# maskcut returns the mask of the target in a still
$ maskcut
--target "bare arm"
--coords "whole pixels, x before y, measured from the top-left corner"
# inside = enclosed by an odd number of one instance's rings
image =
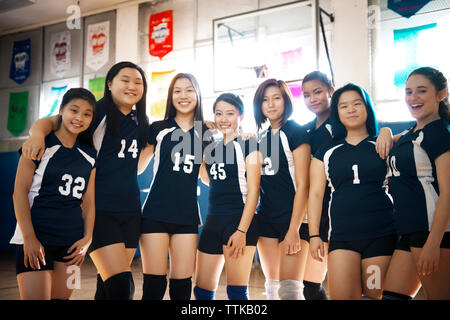
[[[30,138],[25,141],[22,146],[22,155],[26,158],[33,160],[40,160],[45,150],[45,137],[53,130],[55,130],[58,124],[59,114],[54,116],[40,119],[35,122],[29,130]]]
[[[247,196],[241,218],[237,229],[229,239],[227,246],[233,248],[232,253],[232,257],[237,258],[244,253],[246,242],[246,236],[245,234],[250,226],[255,213],[259,194],[261,173],[262,161],[262,154],[258,151],[252,151],[246,158],[247,186]]]
[[[200,168],[199,173],[200,178],[203,183],[208,186],[210,182],[207,170],[206,163],[203,161]]]
[[[398,134],[394,136],[392,134],[392,130],[388,127],[384,127],[380,129],[376,142],[376,150],[380,157],[380,158],[385,159],[389,154],[389,153],[393,146],[398,140],[402,134]]]
[[[426,242],[423,248],[422,248],[420,256],[417,262],[417,269],[419,274],[428,275],[438,270],[440,254],[440,244],[449,222],[450,216],[450,172],[448,169],[450,166],[450,151],[448,151],[435,159],[436,172],[439,188],[439,196],[436,205],[432,226]]]
[[[83,201],[81,206],[82,210],[82,215],[84,223],[84,237],[73,244],[69,249],[67,253],[71,254],[63,258],[70,260],[64,264],[69,265],[74,265],[81,266],[84,261],[85,256],[92,241],[93,231],[95,219],[95,179],[96,169],[94,168],[91,172],[87,188],[85,193],[82,199]]]
[[[147,146],[141,151],[138,163],[138,175],[142,174],[145,170],[150,162],[154,154],[154,145],[147,144]]]
[[[13,198],[14,207],[16,218],[24,240],[24,263],[26,267],[30,267],[34,269],[40,269],[40,263],[45,264],[45,254],[43,246],[38,240],[36,236],[32,222],[28,194],[36,167],[33,161],[21,156],[19,162],[15,182]]]
[[[308,213],[309,235],[318,235],[319,233],[323,201],[326,185],[326,177],[324,167],[324,163],[316,158],[313,158],[311,162],[310,171],[310,184],[308,204]],[[322,261],[322,257],[324,256],[324,249],[322,240],[318,237],[310,238],[310,251],[312,256],[315,260]]]
[[[310,156],[311,150],[309,144],[302,144],[293,151],[294,164],[295,168],[296,194],[295,194],[291,218],[289,228],[284,240],[283,239],[284,247],[284,254],[296,254],[300,249],[300,242],[299,231],[305,212],[307,205],[309,182],[309,176]]]

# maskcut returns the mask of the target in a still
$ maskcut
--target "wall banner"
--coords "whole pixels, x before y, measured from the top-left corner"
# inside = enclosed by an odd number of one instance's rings
[[[7,130],[12,134],[17,137],[25,130],[27,122],[28,108],[28,101],[29,91],[23,92],[10,92],[9,105],[8,117],[7,126]]]
[[[68,89],[68,85],[63,85],[65,86],[55,87],[51,87],[49,97],[45,103],[39,111],[39,119],[55,115],[59,113],[59,107],[63,96]]]
[[[60,32],[51,34],[50,45],[50,71],[55,75],[59,77],[63,77],[66,72],[71,69],[71,35],[69,31],[64,31]]]
[[[414,15],[432,0],[388,0],[388,7],[389,9],[406,18],[409,18]]]
[[[110,22],[108,21],[98,23],[89,25],[87,28],[87,44],[86,65],[90,68],[96,71],[102,67],[108,62],[109,58],[109,48],[110,34],[109,30],[110,26]]]
[[[15,41],[13,45],[13,49],[11,62],[10,69],[10,78],[19,84],[22,84],[28,77],[30,73],[30,59],[31,43],[29,38],[21,41]]]
[[[149,28],[149,51],[150,55],[158,57],[161,59],[166,55],[173,50],[173,13],[172,9],[167,11],[162,12],[150,15]]]
[[[89,80],[89,89],[94,95],[97,101],[104,97],[105,81],[106,77],[100,77],[98,78],[94,78]]]
[[[152,78],[150,88],[150,115],[153,120],[159,120],[163,119],[166,109],[167,92],[171,81],[174,75],[176,70],[171,70],[164,72],[152,72]]]

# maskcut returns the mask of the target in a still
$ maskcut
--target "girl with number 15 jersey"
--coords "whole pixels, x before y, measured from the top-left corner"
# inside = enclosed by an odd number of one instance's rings
[[[142,300],[161,300],[164,296],[167,284],[167,256],[170,254],[169,295],[172,300],[190,300],[192,284],[191,278],[194,271],[198,234],[198,227],[201,223],[197,201],[197,183],[203,155],[203,133],[207,130],[203,123],[200,89],[194,76],[186,73],[180,73],[173,78],[169,87],[166,112],[163,120],[152,123],[148,140],[149,147],[142,153],[148,164],[150,157],[154,156],[153,178],[148,196],[143,206],[143,216],[140,240],[144,278]]]

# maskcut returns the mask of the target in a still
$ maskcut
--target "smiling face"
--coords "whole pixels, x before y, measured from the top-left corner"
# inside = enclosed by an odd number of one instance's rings
[[[197,105],[197,94],[195,89],[193,85],[189,79],[185,78],[180,78],[175,81],[173,89],[172,97],[172,101],[173,105],[177,111],[177,113],[185,114],[185,115],[189,114],[193,114]]]
[[[239,110],[231,104],[224,101],[220,101],[215,104],[214,119],[216,125],[219,130],[225,135],[230,135],[237,131],[239,127],[240,122],[244,116],[239,113]]]
[[[270,86],[265,89],[262,105],[262,112],[265,117],[269,120],[272,126],[276,123],[280,122],[283,116],[284,110],[284,99],[280,89],[275,86]]]
[[[418,74],[412,74],[407,80],[405,87],[405,101],[409,109],[411,114],[416,120],[428,123],[438,118],[439,116],[439,103],[444,99],[446,94],[445,89],[437,92],[435,87],[425,76]]]
[[[93,107],[90,103],[83,99],[75,98],[68,103],[60,110],[61,120],[61,128],[73,134],[78,134],[88,129],[92,121],[94,111]]]
[[[302,83],[302,90],[305,103],[308,109],[315,114],[319,115],[330,111],[329,100],[334,90],[333,88],[329,88],[319,80],[313,80]]]
[[[355,91],[346,91],[341,94],[338,103],[338,112],[339,118],[341,122],[347,130],[352,129],[358,129],[366,126],[367,116],[368,118],[366,107],[362,98],[360,94]]]
[[[139,71],[133,68],[126,67],[121,69],[118,73],[112,80],[108,82],[108,87],[111,92],[111,95],[114,102],[118,107],[131,110],[132,107],[142,99],[144,90],[144,85],[142,77]]]

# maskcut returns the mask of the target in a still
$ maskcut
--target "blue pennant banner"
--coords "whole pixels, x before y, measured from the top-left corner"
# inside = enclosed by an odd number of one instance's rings
[[[414,15],[427,4],[432,0],[388,0],[388,7],[389,9],[406,18],[409,18]]]
[[[30,55],[31,47],[30,38],[20,41],[14,41],[12,56],[10,70],[10,78],[19,84],[22,84],[28,77],[30,73]]]

